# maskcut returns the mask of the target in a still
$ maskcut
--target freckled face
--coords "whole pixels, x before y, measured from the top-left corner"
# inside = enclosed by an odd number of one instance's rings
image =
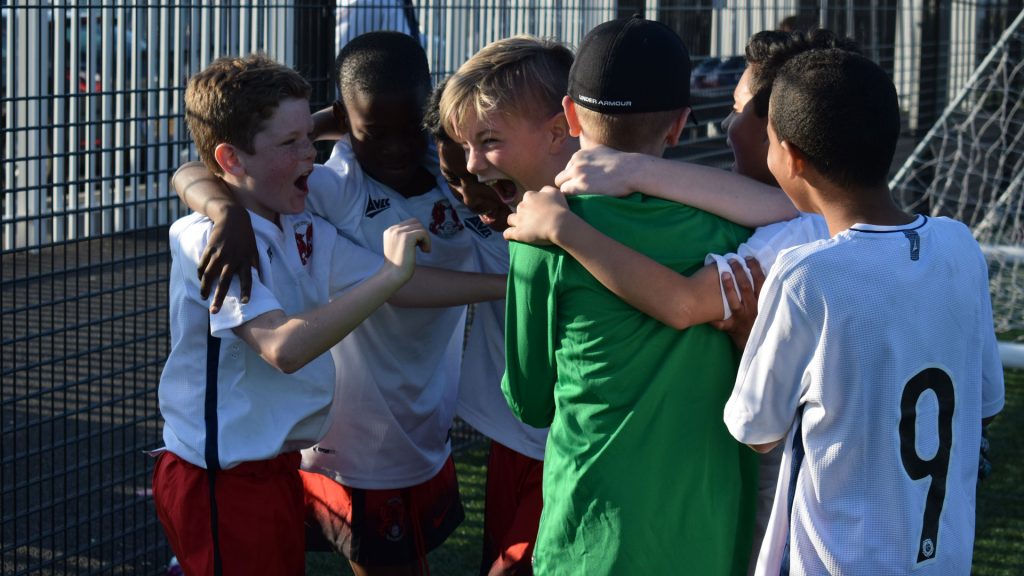
[[[747,67],[734,90],[733,96],[734,100],[733,109],[723,123],[727,136],[727,142],[734,155],[733,171],[770,185],[776,185],[776,181],[769,170],[766,161],[768,151],[767,118],[761,118],[756,113],[750,86],[751,68]]]
[[[250,192],[239,198],[245,207],[271,221],[277,221],[277,214],[291,214],[301,212],[305,207],[305,200],[308,193],[307,178],[312,171],[316,153],[310,137],[313,129],[313,123],[307,99],[291,98],[282,101],[254,137],[252,155],[236,148],[239,158],[245,170],[244,185]]]
[[[490,186],[484,184],[467,169],[465,153],[461,145],[448,141],[438,141],[437,146],[441,172],[452,190],[472,212],[476,213],[484,223],[499,232],[508,228],[507,217],[512,211],[509,205],[505,204]]]

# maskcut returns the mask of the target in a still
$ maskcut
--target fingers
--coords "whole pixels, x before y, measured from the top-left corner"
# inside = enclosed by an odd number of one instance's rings
[[[753,292],[756,297],[759,297],[760,292],[765,280],[765,274],[759,262],[754,257],[748,257],[746,260],[746,264],[750,271],[753,278]]]
[[[240,285],[240,301],[244,304],[249,302],[252,290],[252,268],[244,268],[238,271],[238,277]]]
[[[211,313],[218,313],[227,294],[233,274],[227,267],[223,268],[209,309]]]
[[[421,222],[415,218],[410,218],[393,226],[397,232],[410,247],[417,247],[424,252],[430,252],[431,248],[431,237]]]
[[[756,302],[757,297],[755,293],[749,277],[739,261],[731,258],[728,263],[733,271],[734,285],[738,290],[739,293],[740,307],[751,302]],[[733,308],[734,312],[737,309]]]
[[[724,272],[721,275],[722,284],[727,303],[733,315],[743,308],[740,295],[737,293],[736,284],[734,277],[734,273]],[[740,275],[746,276],[741,270]],[[730,260],[730,265],[733,263]]]
[[[204,299],[208,298],[214,281],[216,280],[215,274],[219,274],[222,264],[221,265],[220,251],[212,245],[208,245],[203,253],[197,270],[200,281],[200,296]]]

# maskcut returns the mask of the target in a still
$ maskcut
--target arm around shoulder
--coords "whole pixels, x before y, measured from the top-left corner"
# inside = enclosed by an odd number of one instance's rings
[[[592,193],[621,196],[637,191],[652,196],[693,206],[745,226],[754,227],[796,217],[798,212],[781,189],[721,169],[643,154],[620,152],[604,146],[591,149],[578,151],[564,170],[554,180],[564,193],[577,194]]]

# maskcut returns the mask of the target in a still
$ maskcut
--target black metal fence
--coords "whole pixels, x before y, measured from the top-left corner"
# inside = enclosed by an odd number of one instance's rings
[[[446,75],[487,42],[516,33],[552,36],[574,46],[593,25],[618,15],[640,12],[671,24],[688,43],[697,63],[739,55],[749,34],[795,16],[799,25],[818,23],[855,37],[893,74],[903,102],[908,139],[927,129],[1009,21],[1021,10],[1021,0],[983,1],[807,0],[769,1],[674,0],[639,2],[564,0],[471,0],[409,3],[398,0],[278,3],[142,3],[116,1],[100,3],[4,2],[0,32],[2,89],[0,232],[0,379],[2,387],[0,406],[0,565],[4,574],[55,573],[162,573],[170,556],[152,508],[149,490],[152,461],[143,453],[162,444],[156,390],[167,349],[167,225],[184,212],[168,185],[175,166],[194,157],[181,116],[184,80],[219,54],[263,50],[303,71],[315,86],[316,106],[334,99],[329,73],[335,51],[336,15],[342,14],[351,29],[406,26],[420,34],[437,78]],[[695,84],[701,122],[675,154],[722,166],[730,160],[718,124],[731,104],[732,78],[723,63],[715,80]],[[456,442],[472,442],[472,431],[461,430]]]

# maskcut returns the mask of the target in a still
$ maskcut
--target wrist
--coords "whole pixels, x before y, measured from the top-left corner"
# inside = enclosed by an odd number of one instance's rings
[[[566,207],[562,207],[553,215],[553,225],[550,236],[550,242],[565,249],[569,248],[573,238],[577,237],[581,220],[576,214]]]
[[[204,208],[208,217],[216,223],[221,221],[230,217],[236,217],[247,216],[246,209],[239,204],[231,200],[224,198],[215,198],[207,201]]]
[[[632,192],[638,191],[646,193],[652,186],[650,176],[651,178],[656,170],[655,162],[660,159],[647,154],[629,153],[625,155],[625,161],[622,170],[627,176],[627,183]]]
[[[387,259],[385,259],[384,263],[378,274],[382,282],[386,285],[387,289],[396,290],[409,281],[414,272],[414,266],[402,267]]]

